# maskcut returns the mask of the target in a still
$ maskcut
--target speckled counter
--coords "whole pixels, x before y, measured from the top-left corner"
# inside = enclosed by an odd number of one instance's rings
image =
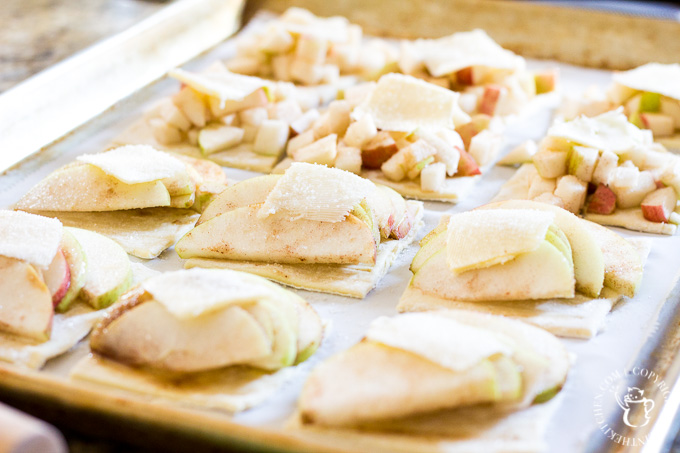
[[[0,0],[0,92],[4,91],[34,74],[76,53],[101,40],[127,28],[159,10],[169,2],[144,0]]]

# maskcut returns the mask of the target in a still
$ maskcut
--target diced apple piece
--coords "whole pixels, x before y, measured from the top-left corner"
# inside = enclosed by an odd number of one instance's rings
[[[534,155],[533,160],[535,166],[538,172],[542,177],[547,179],[560,177],[567,173],[567,163],[568,153],[564,151],[540,150]]]
[[[473,115],[470,122],[464,124],[456,127],[456,131],[462,139],[466,149],[469,147],[471,138],[483,130],[487,129],[491,120],[490,116],[483,114]]]
[[[386,131],[381,131],[362,148],[362,156],[363,166],[370,169],[380,168],[385,163],[396,154],[399,150],[393,137]]]
[[[591,181],[596,184],[601,184],[608,185],[611,178],[615,172],[618,165],[618,156],[614,153],[605,149],[600,156],[592,176]]]
[[[625,209],[639,206],[647,194],[657,189],[655,181],[651,173],[647,171],[639,172],[636,168],[624,167],[618,167],[616,175],[610,185],[617,197],[617,207]]]
[[[539,142],[539,151],[552,151],[571,152],[571,150],[574,145],[574,143],[564,138],[558,137],[547,136]]]
[[[643,92],[641,96],[640,105],[640,112],[658,112],[660,109],[660,94],[656,93],[648,92]]]
[[[212,109],[217,110],[216,116],[223,116],[249,109],[268,106],[269,101],[269,97],[266,90],[263,88],[258,89],[241,100],[228,100],[222,105],[218,105]],[[213,102],[215,101],[220,102],[215,98],[210,98]]]
[[[298,58],[294,58],[290,67],[290,76],[292,80],[308,85],[314,85],[319,83],[323,76],[323,66],[317,64],[311,63],[306,60]]]
[[[679,100],[663,97],[660,100],[660,112],[673,118],[673,122],[676,129],[680,128],[680,102]]]
[[[540,177],[538,174],[537,177],[533,178],[530,183],[529,190],[527,195],[529,199],[534,199],[539,196],[545,193],[553,193],[556,187],[556,179],[548,179]]]
[[[244,133],[242,141],[244,143],[253,143],[256,139],[259,128],[258,126],[243,125],[242,128],[244,132]]]
[[[429,165],[434,162],[434,156],[428,156],[428,157],[420,161],[409,170],[408,169],[407,175],[408,179],[414,180],[420,175],[421,171]]]
[[[293,60],[293,56],[289,54],[285,55],[280,55],[272,58],[271,63],[274,79],[280,81],[288,81],[291,79],[290,72],[290,68]]]
[[[445,164],[446,171],[449,176],[452,176],[457,173],[460,156],[458,149],[463,147],[461,139],[455,131],[448,130],[454,137],[450,137],[442,138],[446,135],[439,134],[435,135],[430,133],[422,134],[422,138],[436,150],[435,161]]]
[[[419,139],[402,149],[397,153],[405,156],[403,166],[407,173],[407,176],[411,179],[415,179],[423,168],[430,163],[434,161],[434,156],[436,153],[436,149],[423,139]]]
[[[675,126],[673,118],[671,116],[659,113],[640,113],[640,119],[644,128],[651,130],[655,138],[656,137],[667,137],[673,135],[675,130]]]
[[[295,41],[289,32],[283,27],[273,25],[267,29],[265,33],[263,33],[258,41],[259,46],[261,50],[268,53],[279,54],[285,53],[293,48]]]
[[[204,98],[201,94],[188,87],[183,87],[173,98],[173,102],[194,125],[201,128],[205,126],[209,118],[209,111]]]
[[[436,192],[440,191],[446,179],[446,165],[443,163],[432,163],[421,170],[420,176],[421,182],[421,188],[423,191]]]
[[[0,304],[0,325],[3,331],[40,341],[45,341],[49,339],[54,311],[52,297],[39,272],[30,264],[21,260],[0,256],[0,294],[2,294],[2,304]]]
[[[473,68],[474,67],[470,66],[459,70],[455,74],[457,83],[468,85],[474,85]]]
[[[290,124],[290,127],[293,133],[293,134],[297,135],[301,134],[309,129],[315,122],[320,116],[319,111],[315,109],[310,109],[303,114]]]
[[[502,99],[502,97],[507,95],[507,89],[499,85],[492,85],[485,86],[484,94],[482,96],[479,106],[479,113],[493,116],[498,106]]]
[[[267,109],[264,107],[253,107],[255,108],[246,109],[239,112],[238,114],[242,125],[247,125],[259,127],[265,120],[269,119]]]
[[[289,133],[289,128],[288,124],[280,120],[265,120],[259,128],[255,140],[253,151],[260,154],[272,156],[277,156],[281,154],[285,148]]]
[[[350,124],[351,105],[346,101],[340,100],[338,101],[334,101],[329,104],[328,115],[328,133],[334,133],[340,136],[344,135]]]
[[[62,299],[66,294],[69,288],[71,279],[70,270],[63,251],[60,249],[56,254],[53,260],[50,264],[47,269],[42,272],[43,279],[52,297],[52,301],[55,307],[60,303]]]
[[[624,103],[624,111],[626,115],[630,117],[630,116],[640,112],[640,108],[642,99],[642,93],[637,93],[629,99]]]
[[[259,59],[253,57],[247,56],[237,56],[227,61],[226,65],[229,71],[240,74],[249,75],[253,76],[258,74],[261,67]]]
[[[346,144],[361,149],[379,133],[372,118],[370,115],[365,115],[357,121],[350,124],[343,139]]]
[[[337,154],[337,134],[331,134],[308,145],[299,149],[295,153],[295,160],[298,161],[330,166],[334,164]]]
[[[557,84],[558,74],[557,70],[553,69],[536,73],[534,77],[536,95],[547,93],[555,90]]]
[[[588,212],[591,213],[609,215],[613,213],[616,208],[616,195],[612,190],[603,183],[599,183],[588,204]]]
[[[191,128],[187,133],[187,141],[193,146],[198,146],[198,136],[200,132],[200,130],[196,128]]]
[[[289,140],[287,147],[287,155],[296,161],[296,152],[300,149],[309,145],[315,142],[315,136],[314,131],[310,129],[305,132],[298,135]]]
[[[396,182],[403,180],[406,176],[405,163],[407,157],[403,154],[398,152],[393,155],[380,166],[381,170],[385,175],[389,179]],[[365,166],[365,160],[364,163]]]
[[[583,181],[588,182],[592,181],[593,173],[598,162],[599,153],[598,149],[582,146],[574,146],[568,164],[568,172]]]
[[[563,200],[565,209],[575,214],[579,213],[585,202],[587,191],[587,184],[576,177],[572,175],[568,175],[558,178],[557,185],[554,194]]]
[[[290,125],[302,115],[302,111],[298,103],[290,98],[270,105],[268,107],[268,114],[270,119],[276,119],[285,121],[286,123]]]
[[[671,213],[674,212],[677,202],[677,196],[674,189],[670,187],[666,187],[654,191],[645,196],[644,200],[640,203],[644,218],[652,222],[665,223],[669,222]]]
[[[457,174],[460,176],[469,176],[480,175],[481,171],[477,163],[473,157],[463,149],[458,149],[460,155],[460,159],[458,165],[458,169]]]
[[[328,41],[311,36],[303,35],[299,37],[295,51],[296,57],[307,61],[314,64],[321,64],[325,61],[328,50]]]
[[[191,128],[192,124],[189,120],[179,109],[176,105],[169,100],[168,100],[162,104],[159,111],[160,116],[165,122],[181,131],[187,132]]]
[[[228,126],[224,126],[217,124],[211,124],[200,131],[198,138],[198,143],[201,150],[205,155],[209,155],[219,151],[225,150],[237,145],[243,141],[244,131],[242,128]]]
[[[607,96],[614,104],[618,105],[622,105],[629,99],[634,96],[637,91],[633,89],[617,83],[615,83],[607,90]]]
[[[500,148],[502,140],[500,136],[487,129],[475,135],[471,139],[470,144],[467,150],[469,154],[473,157],[478,164],[483,166],[491,162]]]
[[[162,145],[170,145],[180,143],[183,139],[181,131],[160,118],[151,118],[148,122],[155,140]]]
[[[361,149],[345,145],[340,143],[337,148],[337,154],[334,167],[357,174],[361,173],[362,162]]]

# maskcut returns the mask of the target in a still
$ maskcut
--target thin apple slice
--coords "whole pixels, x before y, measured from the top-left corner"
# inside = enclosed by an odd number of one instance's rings
[[[62,248],[57,253],[47,269],[42,272],[43,279],[51,294],[53,303],[56,308],[68,291],[71,279],[70,270]]]
[[[55,307],[56,312],[65,312],[77,298],[87,279],[87,258],[80,244],[72,234],[64,228],[61,249],[64,254],[69,268],[70,280],[68,290]]]
[[[285,301],[276,301],[262,300],[257,303],[265,308],[272,323],[273,333],[271,347],[271,352],[265,356],[256,357],[244,363],[254,367],[269,370],[274,370],[293,365],[295,362],[297,354],[298,330],[298,322],[297,313],[295,307]]]
[[[26,211],[103,211],[122,210],[170,205],[170,196],[168,190],[161,181],[157,181],[133,184],[127,184],[106,173],[93,165],[87,164],[76,164],[55,171],[31,189],[16,205],[18,209]]]
[[[0,330],[42,342],[49,340],[54,310],[51,293],[36,268],[24,261],[6,257],[0,255],[0,294],[2,294],[2,304],[0,304]]]
[[[228,187],[215,198],[205,210],[202,214],[197,223],[199,225],[223,213],[237,208],[249,206],[255,204],[263,203],[281,177],[281,175],[266,175],[254,178],[251,178]]]
[[[289,215],[271,215],[263,219],[259,218],[258,213],[262,205],[257,204],[228,211],[201,224],[189,232],[176,244],[175,249],[181,258],[219,258],[237,260],[289,263],[375,264],[376,245],[371,228],[351,213],[342,222],[321,222],[304,219],[291,220]]]
[[[144,292],[132,290],[109,314],[114,319],[96,327],[91,336],[90,344],[93,351],[101,355],[131,366],[146,366],[158,369],[177,372],[191,372],[208,370],[241,363],[270,354],[272,345],[262,328],[249,313],[237,306],[232,306],[194,318],[180,319],[174,316],[160,303],[148,297],[144,300],[132,300],[144,296]]]
[[[599,244],[584,224],[588,223],[565,210],[553,205],[527,200],[508,200],[485,205],[477,209],[529,209],[548,210],[554,212],[556,224],[566,235],[569,240],[572,249],[576,284],[576,289],[586,295],[593,297],[598,297],[602,289],[605,277],[605,262]]]
[[[122,247],[112,240],[97,233],[77,228],[66,228],[73,235],[81,246],[87,261],[87,278],[82,289],[82,298],[95,309],[105,308],[115,302],[130,286],[132,282],[132,272],[129,259]]]

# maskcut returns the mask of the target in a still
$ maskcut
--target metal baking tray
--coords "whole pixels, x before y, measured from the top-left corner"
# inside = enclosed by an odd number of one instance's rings
[[[216,45],[239,27],[242,5],[240,1],[180,0],[131,29],[35,77],[0,96],[0,170],[11,169],[0,176],[0,207],[8,207],[45,175],[82,153],[102,150],[154,102],[177,89],[178,84],[161,76],[171,67],[185,63],[187,69],[199,69],[234,52],[232,40]],[[391,314],[410,277],[408,266],[418,246],[412,246],[399,258],[388,274],[364,301],[300,291],[332,326],[320,351],[297,370],[295,378],[276,397],[251,410],[234,416],[155,403],[146,398],[69,380],[65,376],[74,362],[88,351],[84,342],[63,357],[52,360],[42,371],[28,371],[9,365],[0,365],[0,399],[65,427],[114,440],[144,440],[148,445],[171,450],[219,446],[267,451],[336,452],[344,449],[283,429],[305,376],[316,363],[359,340],[371,319]],[[652,237],[653,246],[639,295],[618,305],[607,319],[606,330],[590,341],[564,340],[576,359],[546,437],[550,452],[599,451],[655,452],[667,450],[677,427],[675,421],[680,403],[680,360],[677,355],[680,331],[680,238],[653,236],[620,231],[623,235]],[[514,2],[464,0],[403,2],[346,0],[342,2],[303,0],[294,3],[321,15],[340,14],[363,26],[367,34],[392,37],[432,37],[477,27],[486,29],[501,44],[525,56],[557,61],[529,61],[534,67],[559,66],[563,74],[564,90],[575,94],[589,84],[606,85],[611,74],[602,68],[626,69],[652,60],[664,62],[680,61],[680,42],[668,36],[680,36],[680,24]],[[488,201],[513,171],[497,167],[485,175],[472,196],[458,205],[426,202],[426,225],[420,236],[433,228],[442,214],[465,211]],[[625,386],[643,388],[646,397],[658,401],[646,425],[635,428],[626,425],[613,393]],[[544,109],[508,127],[508,146],[530,137],[540,138],[549,124],[551,111]],[[282,0],[248,1],[243,18],[248,22],[261,8],[281,12],[293,3]],[[145,265],[160,270],[179,268],[180,261],[171,250]],[[227,168],[227,176],[234,182],[256,174]],[[258,15],[248,26],[257,27],[266,17]],[[568,66],[565,62],[598,68]],[[593,29],[601,39],[593,39]]]

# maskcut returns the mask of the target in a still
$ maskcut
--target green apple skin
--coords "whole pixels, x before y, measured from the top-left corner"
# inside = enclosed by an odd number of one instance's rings
[[[77,240],[68,230],[63,230],[62,249],[66,258],[70,271],[71,279],[69,288],[67,292],[55,308],[56,311],[62,313],[66,311],[78,297],[87,279],[88,260],[80,244]]]

